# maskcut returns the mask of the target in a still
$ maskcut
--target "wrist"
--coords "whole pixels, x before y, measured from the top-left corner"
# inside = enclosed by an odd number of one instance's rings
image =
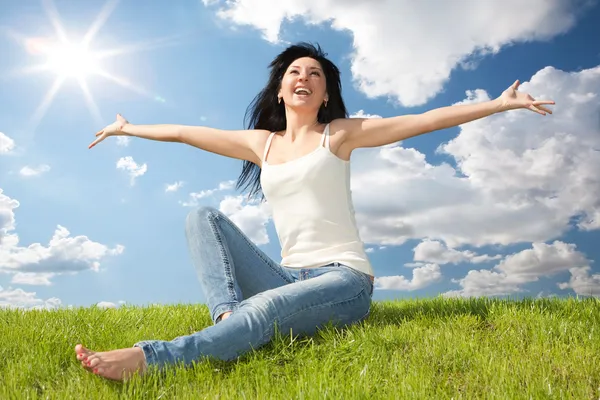
[[[498,113],[503,112],[509,110],[509,108],[505,101],[501,98],[499,97],[491,101],[491,106],[494,113]]]
[[[134,126],[131,123],[127,122],[121,127],[121,128],[117,134],[129,136],[134,136],[134,134],[133,130]]]

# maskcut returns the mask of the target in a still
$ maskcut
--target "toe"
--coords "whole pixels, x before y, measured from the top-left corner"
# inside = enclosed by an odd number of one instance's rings
[[[77,344],[75,347],[75,352],[79,354],[82,353],[86,353],[90,351],[82,345],[81,344]]]
[[[91,359],[90,359],[88,363],[88,366],[92,368],[96,368],[101,362],[102,361],[98,358],[96,357]]]

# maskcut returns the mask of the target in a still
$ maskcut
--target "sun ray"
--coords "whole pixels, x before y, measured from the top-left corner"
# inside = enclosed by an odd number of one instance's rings
[[[99,30],[100,30],[117,6],[120,0],[107,0],[95,21],[93,23],[89,30],[86,33],[82,42],[83,46],[88,46],[91,42]]]
[[[152,50],[172,46],[176,46],[182,43],[180,40],[185,36],[182,35],[176,35],[155,39],[151,41],[142,42],[137,44],[132,44],[118,48],[102,51],[98,51],[95,56],[99,59],[103,59],[118,56],[118,55],[131,54],[138,52]]]
[[[80,86],[84,95],[84,98],[89,109],[94,119],[96,124],[99,125],[103,122],[98,108],[95,102],[85,79],[80,78],[79,81]]]
[[[59,40],[62,43],[68,43],[68,38],[65,30],[62,25],[60,21],[60,16],[52,0],[42,0],[43,7],[47,14],[51,23],[55,30]]]
[[[76,81],[82,92],[86,106],[97,124],[101,124],[101,114],[86,78],[94,76],[101,77],[142,96],[163,103],[167,103],[164,99],[126,78],[107,72],[100,63],[101,60],[128,54],[181,44],[185,35],[174,35],[143,42],[100,51],[91,49],[90,45],[98,33],[118,6],[120,0],[106,0],[97,16],[85,34],[78,40],[69,37],[60,17],[58,10],[53,0],[41,0],[43,8],[55,33],[54,37],[27,37],[11,30],[8,31],[9,36],[19,42],[30,55],[38,57],[42,56],[46,58],[45,62],[23,68],[3,74],[1,78],[30,75],[46,71],[50,71],[56,74],[56,78],[34,113],[32,119],[35,128],[46,113],[66,79],[71,79]]]
[[[55,96],[58,91],[66,78],[58,76],[55,80],[53,84],[36,110],[32,118],[32,123],[34,128],[36,127],[43,117]]]
[[[143,88],[135,85],[129,81],[127,79],[110,74],[101,70],[96,72],[98,75],[103,77],[123,87],[131,90],[138,94],[154,99],[155,95]]]

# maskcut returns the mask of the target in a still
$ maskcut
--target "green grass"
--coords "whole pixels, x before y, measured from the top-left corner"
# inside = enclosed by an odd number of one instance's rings
[[[142,339],[170,339],[202,329],[211,323],[205,305],[134,307],[104,310],[96,308],[64,309],[52,311],[0,310],[0,398],[89,399],[133,398],[156,399],[366,399],[433,398],[437,399],[510,398],[561,398],[600,399],[600,302],[596,299],[548,299],[526,300],[456,299],[438,298],[389,302],[374,302],[371,316],[362,324],[341,331],[328,327],[311,338],[292,340],[290,336],[278,336],[272,343],[233,362],[203,361],[190,368],[175,367],[161,374],[155,373],[123,384],[104,380],[83,370],[74,357],[73,346],[80,341],[94,349],[105,350],[127,347]]]

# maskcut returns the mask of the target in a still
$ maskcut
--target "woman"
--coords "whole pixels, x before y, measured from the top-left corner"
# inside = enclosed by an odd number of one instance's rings
[[[298,44],[288,48],[273,60],[267,85],[251,104],[249,130],[225,131],[210,128],[169,125],[132,125],[118,114],[116,121],[97,133],[91,148],[109,136],[125,135],[161,141],[182,142],[207,151],[243,160],[243,169],[236,186],[248,188],[253,195],[262,194],[269,202],[282,249],[282,261],[278,263],[270,259],[249,240],[225,215],[212,208],[202,208],[189,214],[186,223],[186,235],[191,254],[214,324],[196,333],[169,341],[154,340],[137,343],[131,348],[96,353],[77,344],[75,352],[84,367],[105,378],[121,380],[152,365],[159,367],[181,362],[187,365],[206,357],[231,360],[270,341],[276,329],[285,334],[310,335],[329,322],[341,327],[362,321],[369,313],[373,289],[373,272],[358,234],[349,186],[349,160],[353,149],[386,145],[418,135],[458,125],[507,110],[525,108],[543,115],[552,112],[544,106],[553,101],[536,101],[531,96],[517,91],[518,80],[493,101],[440,108],[421,114],[378,119],[348,119],[342,96],[339,70],[317,46]]]

